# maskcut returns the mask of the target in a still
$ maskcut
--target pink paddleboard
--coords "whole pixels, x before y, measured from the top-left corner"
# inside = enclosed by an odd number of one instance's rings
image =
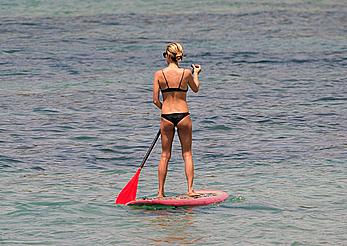
[[[160,199],[156,198],[148,198],[140,199],[128,202],[126,205],[135,205],[139,206],[146,205],[151,205],[174,206],[199,206],[213,204],[221,202],[227,199],[229,195],[225,191],[211,190],[200,190],[198,191],[194,191],[200,195],[195,197],[190,197],[186,195],[181,195],[170,197],[165,197]]]

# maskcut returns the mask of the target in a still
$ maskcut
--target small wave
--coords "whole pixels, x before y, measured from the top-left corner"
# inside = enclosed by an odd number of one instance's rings
[[[11,49],[7,50],[3,50],[1,51],[8,54],[12,54],[16,53],[21,52],[25,49]]]
[[[59,113],[59,110],[51,108],[50,108],[37,107],[33,109],[33,112],[43,113],[45,114],[49,114],[54,113],[52,114]]]
[[[123,155],[124,156],[110,157],[95,157],[96,160],[99,160],[103,162],[112,163],[119,161],[125,161],[129,160],[127,158],[127,156]]]
[[[6,77],[6,76],[10,77],[15,76],[26,75],[30,75],[30,72],[26,72],[25,71],[21,72],[13,72],[0,74],[1,77]]]
[[[71,139],[82,141],[96,141],[100,139],[98,137],[90,136],[76,136],[78,137],[74,137]]]
[[[34,26],[41,25],[39,23],[31,22],[15,22],[11,24],[15,25],[30,26]]]
[[[0,155],[0,162],[15,163],[22,163],[22,161],[17,159],[11,158],[13,157],[4,156]],[[6,165],[5,163],[4,165]]]
[[[347,98],[343,97],[335,97],[330,96],[326,97],[323,97],[312,101],[315,102],[322,102],[337,101],[346,101],[347,99]]]
[[[259,120],[253,121],[256,123],[265,123],[272,122],[272,120],[270,119],[261,119],[263,120]]]
[[[210,120],[206,119],[204,120],[202,120],[198,123],[211,124],[215,124],[215,121]]]
[[[215,130],[229,130],[233,129],[229,127],[224,125],[213,125],[215,126],[211,126],[207,127],[208,129]]]
[[[309,59],[293,59],[283,60],[275,58],[273,59],[268,59],[251,60],[243,59],[233,61],[236,63],[257,64],[287,64],[292,63],[296,64],[311,63],[319,62],[321,60]]]
[[[339,115],[333,112],[329,112],[327,113],[317,113],[314,115],[319,116],[337,116]]]
[[[33,166],[35,167],[31,167],[30,169],[38,171],[45,171],[45,169],[39,166]]]
[[[79,202],[71,200],[67,201],[44,201],[40,200],[42,201],[36,201],[29,203],[29,206],[34,206],[34,207],[38,206],[47,207],[62,207],[72,205],[78,204]]]
[[[10,168],[12,166],[5,164],[0,164],[0,169]]]
[[[224,205],[223,206],[223,207],[237,209],[251,210],[258,211],[267,211],[280,212],[283,210],[278,208],[266,205],[258,204],[253,204],[247,203],[249,204],[243,204],[242,202],[246,200],[242,197],[238,198],[239,197],[233,198],[235,197],[231,197],[228,201],[230,202]],[[234,200],[235,199],[237,200]]]
[[[245,201],[246,199],[246,198],[242,196],[236,195],[237,196],[232,196],[227,200],[234,203],[241,202]]]
[[[88,164],[86,167],[86,169],[99,170],[106,170],[106,168],[95,164]]]
[[[99,150],[106,153],[119,153],[117,151],[110,148],[100,148]]]
[[[241,77],[241,75],[240,74],[230,73],[229,76],[236,77]]]

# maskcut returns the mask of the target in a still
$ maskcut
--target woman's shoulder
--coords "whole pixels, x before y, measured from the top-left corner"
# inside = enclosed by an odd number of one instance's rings
[[[184,70],[184,75],[187,76],[192,75],[192,72],[190,68],[182,68],[183,72]]]
[[[154,72],[154,76],[157,77],[161,75],[162,73],[162,69],[160,69]]]

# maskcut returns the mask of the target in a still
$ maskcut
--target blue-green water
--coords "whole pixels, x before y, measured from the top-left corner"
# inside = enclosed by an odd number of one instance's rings
[[[347,166],[347,84],[347,5],[345,1],[173,1],[76,1],[0,0],[0,245],[347,245],[347,214]],[[161,54],[166,43],[173,40],[183,42],[187,56],[182,65],[188,67],[193,62],[202,64],[201,90],[198,94],[188,93],[194,128],[193,136],[194,157],[196,168],[195,189],[225,189],[232,197],[218,206],[177,209],[147,210],[113,205],[114,198],[134,174],[158,129],[160,112],[151,104],[152,74],[165,65]],[[178,139],[176,137],[166,185],[168,194],[184,193],[186,186]],[[158,143],[141,174],[138,196],[155,195],[157,186],[156,169],[161,151]]]

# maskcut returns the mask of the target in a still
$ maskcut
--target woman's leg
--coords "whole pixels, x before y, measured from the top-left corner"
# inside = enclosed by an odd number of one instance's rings
[[[194,192],[193,188],[194,172],[194,165],[192,155],[192,122],[190,116],[187,116],[181,120],[177,126],[178,130],[178,133],[182,148],[182,154],[185,164],[185,172],[187,180],[188,190],[188,195],[193,196],[198,194]]]
[[[175,131],[174,125],[170,122],[164,119],[161,119],[161,125],[160,123],[161,132],[161,136],[162,150],[161,159],[158,166],[158,181],[159,185],[158,192],[158,197],[164,197],[164,186],[167,173],[168,165],[168,163],[171,157],[171,151],[173,139]]]

